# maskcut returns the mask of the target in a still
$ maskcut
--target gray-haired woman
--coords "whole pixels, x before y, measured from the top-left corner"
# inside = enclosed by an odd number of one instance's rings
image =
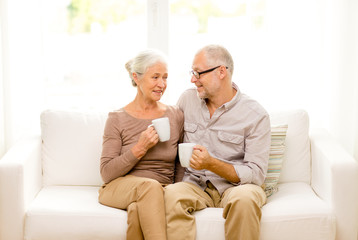
[[[127,210],[128,218],[127,239],[166,239],[166,228],[163,186],[174,182],[174,173],[180,169],[177,159],[177,145],[181,141],[183,132],[183,113],[175,106],[169,106],[159,102],[166,89],[168,75],[166,58],[161,52],[154,50],[144,50],[126,64],[132,83],[138,89],[135,99],[123,108],[109,113],[104,132],[100,171],[104,183],[99,192],[99,202],[108,206]],[[159,142],[158,134],[153,127],[148,127],[154,118],[168,117],[170,121],[170,139],[165,142]],[[175,176],[180,178],[182,174]]]

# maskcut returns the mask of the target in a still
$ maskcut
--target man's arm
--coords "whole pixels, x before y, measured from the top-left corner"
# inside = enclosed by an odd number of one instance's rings
[[[190,166],[194,169],[199,170],[206,169],[222,177],[231,182],[235,183],[239,183],[240,179],[237,174],[234,168],[234,166],[228,163],[219,160],[211,156],[208,152],[206,148],[200,145],[196,145],[193,152],[192,157],[190,161]]]

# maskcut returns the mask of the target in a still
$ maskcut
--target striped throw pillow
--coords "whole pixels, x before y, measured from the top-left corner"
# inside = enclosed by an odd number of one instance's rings
[[[268,165],[268,169],[264,184],[264,190],[268,198],[270,196],[278,190],[278,182],[281,171],[284,154],[285,148],[285,141],[288,125],[281,125],[277,126],[271,126],[271,142],[269,160]]]

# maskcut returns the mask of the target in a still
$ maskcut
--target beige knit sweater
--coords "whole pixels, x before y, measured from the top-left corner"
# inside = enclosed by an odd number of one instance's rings
[[[103,181],[107,183],[117,178],[128,174],[141,177],[146,177],[154,179],[163,184],[173,183],[175,168],[179,168],[177,157],[177,147],[183,136],[183,125],[184,119],[182,111],[177,106],[167,106],[167,109],[163,117],[168,117],[170,121],[170,140],[163,142],[159,142],[146,153],[146,155],[139,160],[132,153],[130,149],[136,144],[142,131],[144,131],[151,123],[152,119],[139,119],[130,115],[123,109],[114,112],[110,112],[106,123],[104,131],[102,151],[100,163],[100,170]]]

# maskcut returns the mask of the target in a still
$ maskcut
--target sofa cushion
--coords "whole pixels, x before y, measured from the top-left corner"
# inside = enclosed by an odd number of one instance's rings
[[[300,240],[334,240],[336,231],[335,226],[335,218],[330,206],[317,197],[308,184],[304,183],[284,183],[279,185],[279,191],[270,197],[262,209],[261,228],[260,240],[275,240],[279,239]],[[196,217],[197,233],[197,239],[215,240],[224,239],[224,225],[225,221],[222,216],[222,208],[207,208],[207,209],[193,213]]]
[[[29,207],[25,219],[25,239],[49,240],[47,239],[58,240],[62,239],[71,240],[93,239],[110,240],[124,240],[127,227],[127,215],[125,211],[105,206],[98,203],[98,187],[78,186],[49,186],[43,188]],[[308,184],[302,183],[285,183],[279,185],[279,191],[270,197],[266,205],[262,208],[261,231],[261,240],[289,239],[294,240],[333,240],[335,235],[335,219],[330,206],[317,197]],[[208,208],[201,211],[195,212],[197,231],[197,239],[216,240],[224,239],[224,220],[222,216],[223,208]]]
[[[102,140],[105,122],[107,118],[107,113],[89,112],[78,112],[54,110],[48,110],[41,113],[42,150],[43,172],[43,181],[45,185],[89,185],[98,186],[102,184],[102,181],[99,170],[100,158],[102,146]]]
[[[283,161],[282,166],[282,170],[280,175],[279,182],[283,183],[286,182],[301,182],[310,183],[311,174],[309,129],[309,120],[307,112],[303,110],[289,110],[291,111],[272,112],[270,113],[271,125],[280,125],[287,124],[288,126],[285,142],[286,147]]]
[[[261,240],[265,239],[266,240],[287,239],[294,240],[318,240],[316,239],[334,240],[336,235],[336,223],[335,214],[329,204],[318,197],[312,189],[310,185],[300,182],[295,183],[283,183],[279,184],[279,190],[268,199],[266,205],[264,205],[262,209],[261,230]]]
[[[273,193],[277,192],[278,187],[277,187],[281,171],[285,148],[285,141],[287,129],[287,124],[285,125],[271,126],[271,142],[269,159],[268,166],[267,174],[264,182],[265,190],[267,197],[271,196]]]
[[[82,186],[49,186],[43,188],[31,204],[27,212],[25,219],[25,226],[24,239],[49,240],[49,239],[56,240],[77,240],[100,239],[104,240],[125,239],[127,226],[127,214],[125,211],[107,207],[98,203],[98,187]]]
[[[103,132],[108,113],[94,112],[83,112],[52,110],[46,110],[41,115],[41,127],[43,144],[42,149],[43,173],[43,181],[45,185],[74,185],[97,186],[102,184],[99,169]],[[287,134],[285,143],[286,147],[279,182],[291,182],[298,181],[310,183],[310,149],[308,131],[308,116],[306,112],[302,110],[292,110],[294,111],[274,112],[270,114],[271,124],[276,125],[288,124]]]

